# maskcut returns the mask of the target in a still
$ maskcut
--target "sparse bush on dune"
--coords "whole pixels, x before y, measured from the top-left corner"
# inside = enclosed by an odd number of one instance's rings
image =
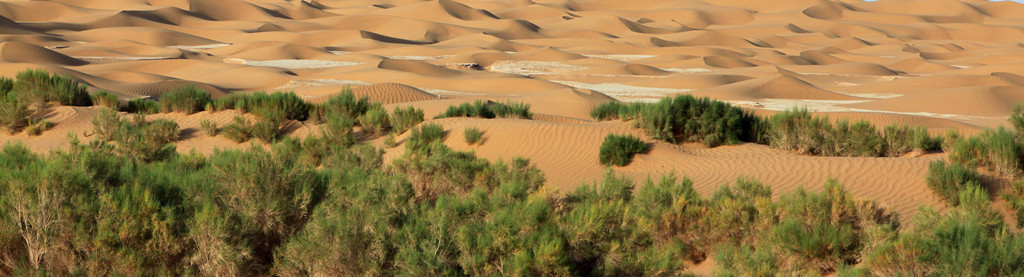
[[[354,130],[355,120],[350,117],[347,114],[342,113],[338,114],[331,114],[326,117],[326,123],[321,126],[321,134],[323,138],[332,143],[346,147],[355,143]]]
[[[929,188],[944,200],[951,205],[958,205],[960,202],[959,195],[961,191],[969,187],[981,187],[981,178],[978,172],[972,167],[956,162],[949,164],[942,160],[937,160],[930,163],[927,181]]]
[[[145,98],[138,98],[130,100],[127,104],[126,111],[130,113],[141,114],[146,115],[160,113],[160,105],[155,101],[151,99]]]
[[[363,130],[372,137],[375,137],[387,133],[391,127],[391,121],[387,111],[379,105],[375,105],[370,108],[362,115],[358,117],[358,121]]]
[[[176,88],[161,95],[159,99],[160,112],[182,112],[188,114],[194,113],[203,110],[208,102],[212,101],[210,93],[198,88],[193,85],[189,85]]]
[[[120,110],[120,103],[118,98],[115,94],[105,91],[99,91],[92,95],[92,100],[93,104],[97,106],[106,107],[113,110]]]
[[[218,128],[217,123],[212,121],[208,119],[203,119],[200,123],[200,128],[203,133],[204,134],[208,136],[212,137],[217,135]]]
[[[47,120],[43,119],[44,120],[38,120],[29,124],[25,129],[26,134],[32,136],[36,136],[41,135],[43,131],[47,130],[52,127],[52,123]]]
[[[411,106],[409,106],[404,108],[400,107],[395,108],[392,113],[392,119],[393,131],[400,134],[412,128],[420,123],[424,120],[424,114],[422,110]]]
[[[116,111],[108,108],[100,108],[93,116],[92,122],[93,126],[93,133],[102,141],[112,141],[119,129],[121,129],[124,123]]]
[[[214,110],[234,109],[243,112],[252,113],[262,117],[275,116],[280,116],[285,119],[294,120],[306,120],[309,116],[311,104],[305,102],[293,92],[275,92],[270,94],[260,91],[249,93],[233,93],[221,98],[214,100],[211,104]]]
[[[441,125],[433,123],[428,123],[412,129],[412,131],[405,141],[405,144],[407,151],[420,153],[430,150],[430,145],[436,142],[440,142],[444,135],[444,130]]]
[[[28,125],[31,112],[27,104],[13,96],[9,96],[0,97],[0,125],[10,134],[14,134],[21,131],[24,127]]]
[[[232,120],[232,122],[226,125],[222,128],[222,132],[225,137],[233,141],[238,143],[242,143],[247,141],[253,137],[253,125],[250,120],[243,116],[235,116]]]
[[[532,119],[532,112],[530,112],[530,105],[525,103],[518,102],[504,101],[497,103],[489,103],[481,100],[477,100],[471,103],[465,103],[458,105],[450,106],[446,111],[434,118],[463,117],[492,118],[500,117],[505,118]]]
[[[11,91],[15,92],[19,98],[34,106],[42,106],[47,102],[54,101],[63,105],[86,106],[92,105],[92,101],[84,86],[69,77],[60,75],[51,75],[48,71],[30,69],[16,73],[16,81],[13,83]]]
[[[635,154],[643,152],[647,147],[646,143],[639,139],[631,135],[623,135],[609,134],[604,140],[600,148],[599,156],[599,160],[602,165],[624,166],[629,164]]]
[[[744,140],[752,140],[756,135],[751,132],[758,119],[739,108],[733,107],[727,103],[707,98],[698,98],[688,95],[680,95],[673,97],[667,97],[656,103],[650,104],[638,104],[637,125],[648,133],[652,138],[674,143],[689,142],[699,142],[712,147],[725,144],[737,144]]]
[[[309,118],[315,122],[322,123],[326,120],[328,115],[333,114],[343,114],[354,119],[365,113],[370,108],[371,104],[368,97],[356,97],[350,88],[346,87],[337,94],[330,97],[323,103],[311,107]]]
[[[464,137],[465,140],[468,145],[473,145],[481,142],[482,136],[483,133],[477,128],[473,127],[469,128],[465,128],[463,133]]]
[[[251,128],[251,133],[253,137],[261,140],[265,143],[271,143],[277,140],[281,136],[283,122],[278,118],[259,117],[253,124]]]
[[[14,86],[14,80],[12,79],[0,76],[0,97],[6,97],[12,90]]]

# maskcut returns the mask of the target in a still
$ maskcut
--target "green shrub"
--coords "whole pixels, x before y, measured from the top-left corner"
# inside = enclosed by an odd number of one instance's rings
[[[108,108],[114,110],[119,110],[120,104],[118,97],[114,94],[106,91],[99,91],[92,95],[92,101],[95,105]]]
[[[927,183],[933,192],[948,203],[955,206],[960,204],[959,193],[963,190],[969,187],[981,187],[981,179],[979,174],[973,168],[957,162],[949,164],[942,160],[937,160],[929,163],[929,170],[927,178]]]
[[[818,118],[813,116],[805,109],[794,109],[785,111],[772,116],[769,123],[768,139],[772,147],[788,150],[796,151],[803,154],[813,154],[820,153],[821,146],[825,144],[824,134],[832,133],[830,124],[827,119]]]
[[[92,105],[92,101],[84,86],[69,77],[60,75],[51,75],[48,71],[30,69],[25,71],[19,72],[16,76],[17,80],[12,84],[12,90],[20,98],[28,103],[41,106],[47,102],[54,101],[63,105],[86,106]]]
[[[358,121],[364,132],[366,132],[371,136],[376,136],[385,134],[391,128],[391,124],[388,112],[379,105],[375,105],[367,110],[364,114],[358,117]]]
[[[151,99],[145,98],[138,98],[129,101],[127,105],[126,111],[130,113],[141,114],[146,115],[159,113],[160,108],[159,104],[155,101]]]
[[[46,120],[39,120],[28,125],[25,129],[26,134],[32,136],[36,136],[40,135],[43,131],[48,130],[53,124]]]
[[[223,135],[230,140],[238,143],[242,143],[247,141],[253,137],[253,125],[250,120],[242,116],[235,116],[232,121],[232,122],[224,126],[222,130]]]
[[[1014,107],[1013,112],[1008,120],[1013,127],[1016,132],[1017,137],[1024,137],[1024,104],[1019,104]]]
[[[281,121],[269,118],[263,118],[261,117],[255,121],[251,128],[252,132],[251,131],[252,136],[256,138],[261,140],[266,143],[271,143],[277,140],[281,134],[282,130],[281,129],[282,125]]]
[[[94,134],[102,141],[110,141],[114,140],[116,134],[121,129],[123,124],[127,124],[118,116],[117,112],[108,108],[100,108],[93,116],[92,122]]]
[[[0,98],[0,127],[4,128],[10,134],[14,134],[18,132],[23,128],[28,125],[31,112],[26,103],[12,96],[8,96]]]
[[[600,148],[599,159],[602,165],[624,166],[629,164],[635,154],[640,153],[646,150],[647,146],[642,140],[631,135],[623,135],[609,134],[605,139]]]
[[[989,130],[981,135],[988,152],[985,163],[987,167],[1004,176],[1014,177],[1020,175],[1022,167],[1022,156],[1024,156],[1024,146],[1019,144],[1014,133],[1001,127],[995,130]]]
[[[638,126],[646,130],[652,138],[674,143],[681,142],[699,142],[712,147],[724,144],[736,144],[743,140],[751,141],[756,136],[752,131],[757,123],[758,119],[741,109],[720,101],[703,98],[698,98],[688,95],[681,95],[674,97],[665,98],[655,104],[646,104],[641,107],[637,122]]]
[[[503,101],[491,106],[491,108],[496,117],[505,118],[532,119],[533,114],[530,110],[530,105],[522,102]]]
[[[1008,207],[1014,212],[1017,228],[1024,227],[1024,180],[1016,180],[1011,182],[1007,188],[1001,193],[1001,197],[1006,201]]]
[[[432,143],[441,141],[444,135],[444,130],[441,125],[434,123],[428,123],[412,129],[412,131],[406,139],[405,144],[407,151],[418,152],[422,153],[429,150]]]
[[[205,108],[206,104],[211,101],[211,94],[192,85],[179,87],[161,95],[159,100],[160,112],[181,112],[189,114],[201,111]]]
[[[4,77],[0,76],[0,97],[5,98],[7,97],[12,90],[14,86],[14,80]]]
[[[424,121],[424,114],[422,110],[411,106],[403,108],[397,106],[392,113],[392,119],[393,131],[400,134],[412,128],[420,123]]]
[[[387,136],[383,141],[384,146],[388,148],[393,148],[397,146],[398,142],[396,137],[394,133],[392,133]]]
[[[327,116],[331,114],[343,114],[354,119],[365,113],[370,108],[371,104],[368,97],[356,97],[350,88],[346,87],[336,95],[332,96],[322,104],[311,107],[309,118],[318,123],[323,123],[327,120]]]
[[[355,143],[354,130],[355,120],[344,113],[328,114],[326,118],[326,123],[321,126],[321,135],[328,141],[335,144],[347,147]]]
[[[204,134],[208,136],[213,137],[217,135],[217,130],[218,128],[217,123],[212,121],[208,119],[203,119],[200,123],[200,128],[203,133]]]
[[[481,142],[482,136],[482,132],[478,129],[474,127],[475,128],[466,128],[464,131],[464,138],[467,144],[472,145]]]
[[[305,102],[293,92],[276,92],[268,94],[266,92],[259,91],[250,93],[234,93],[213,101],[212,106],[213,110],[217,110],[234,109],[243,112],[252,113],[264,117],[275,117],[279,116],[285,119],[296,120],[306,120],[309,116],[311,104]]]

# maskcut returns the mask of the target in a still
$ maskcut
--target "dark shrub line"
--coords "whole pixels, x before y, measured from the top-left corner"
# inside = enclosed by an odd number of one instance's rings
[[[646,150],[647,146],[642,140],[631,135],[623,135],[609,134],[604,140],[600,148],[599,155],[599,160],[602,165],[624,166],[629,164],[632,160],[633,156]]]
[[[506,101],[495,103],[486,102],[481,100],[477,100],[471,103],[464,103],[459,105],[451,106],[443,113],[434,118],[463,117],[494,118],[505,118],[532,119],[533,114],[530,111],[530,105],[526,103]]]

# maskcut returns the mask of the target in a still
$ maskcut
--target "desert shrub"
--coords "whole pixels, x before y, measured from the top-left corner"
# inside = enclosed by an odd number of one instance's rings
[[[393,148],[397,146],[398,144],[397,138],[396,138],[395,134],[392,133],[387,136],[383,141],[384,146],[388,148]]]
[[[212,121],[208,119],[203,119],[200,123],[200,128],[203,133],[204,134],[208,136],[213,137],[217,135],[217,132],[218,128],[217,123]]]
[[[86,106],[92,105],[92,101],[84,86],[69,77],[61,75],[52,75],[48,72],[43,70],[35,70],[29,69],[16,74],[17,79],[12,86],[12,91],[17,93],[17,96],[28,103],[40,106],[47,102],[54,101],[63,105]]]
[[[715,250],[714,256],[716,263],[715,276],[779,276],[781,274],[777,259],[774,253],[770,251],[771,245],[765,243],[756,246],[744,245],[721,244]]]
[[[189,114],[203,110],[208,102],[212,101],[210,93],[198,88],[193,85],[189,85],[176,88],[168,92],[161,95],[159,99],[160,112],[181,112]]]
[[[758,241],[774,223],[777,211],[776,205],[771,201],[772,193],[769,187],[759,182],[741,178],[736,181],[735,185],[720,186],[709,201],[709,215],[706,219],[709,225],[715,227],[708,231],[709,242],[753,245]]]
[[[1006,201],[1007,205],[1014,213],[1016,221],[1016,226],[1019,228],[1024,227],[1024,180],[1015,180],[1010,183],[1006,189],[1001,194],[1001,198]]]
[[[99,91],[92,95],[92,101],[95,105],[108,108],[114,110],[119,110],[120,104],[118,97],[114,94],[106,91]]]
[[[608,101],[597,105],[591,109],[591,118],[601,121],[620,119],[625,120],[630,120],[639,114],[639,112],[645,104],[633,103],[625,103],[617,101]]]
[[[265,92],[259,91],[250,93],[234,93],[213,101],[212,106],[214,110],[234,109],[243,112],[252,113],[264,117],[275,117],[279,116],[285,119],[296,120],[306,120],[309,116],[311,104],[305,102],[293,92],[275,92],[269,94]]]
[[[480,142],[481,142],[482,136],[483,133],[477,128],[473,127],[471,128],[466,128],[463,133],[464,134],[464,138],[467,144],[470,145],[476,144]]]
[[[329,114],[326,118],[326,123],[321,126],[321,134],[329,142],[346,147],[355,143],[354,131],[353,130],[356,121],[344,113],[338,113],[336,114]]]
[[[464,103],[457,105],[450,106],[445,112],[435,117],[436,118],[461,117],[495,118],[495,114],[494,113],[485,101],[477,100],[471,103]]]
[[[138,161],[147,162],[157,160],[162,160],[173,156],[176,152],[175,146],[171,143],[179,138],[180,132],[179,127],[175,121],[165,119],[161,119],[150,121],[146,121],[143,115],[136,115],[136,118],[132,120],[120,120],[119,127],[114,135],[114,141],[116,144],[116,149],[121,155],[134,161]]]
[[[126,111],[130,113],[141,114],[146,115],[159,113],[160,109],[159,104],[155,101],[151,99],[145,98],[137,98],[129,101],[126,107]]]
[[[839,121],[834,125],[827,124],[827,118],[820,123],[823,129],[827,131],[820,145],[815,147],[817,149],[816,153],[824,156],[852,156],[875,157],[880,156],[886,152],[886,142],[873,125],[866,121],[858,121],[850,125],[847,121]],[[804,134],[808,134],[806,130]]]
[[[795,151],[805,154],[814,154],[820,152],[820,148],[824,143],[824,134],[831,133],[831,127],[827,119],[818,118],[813,116],[805,109],[794,109],[785,111],[772,116],[769,123],[768,139],[772,147]]]
[[[52,127],[52,123],[47,120],[43,119],[44,120],[38,120],[29,124],[25,129],[26,134],[32,136],[36,136],[40,135],[43,131],[47,130]]]
[[[376,105],[370,108],[362,115],[358,117],[358,121],[363,130],[372,136],[384,135],[391,127],[390,119],[387,111],[383,107]]]
[[[609,134],[605,139],[600,148],[599,156],[599,160],[602,165],[624,166],[629,164],[635,154],[640,153],[647,149],[647,145],[642,140],[631,135],[623,135]]]
[[[1024,137],[1024,103],[1015,106],[1013,112],[1008,120],[1013,127],[1016,132],[1017,137]]]
[[[6,96],[1,98],[0,99],[0,127],[3,127],[8,133],[13,134],[19,132],[23,128],[28,125],[31,112],[28,106],[24,101],[12,96]]]
[[[280,136],[282,132],[282,121],[278,118],[259,117],[253,124],[251,128],[251,133],[253,137],[261,140],[266,143],[271,143],[277,140]]]
[[[327,119],[327,115],[334,114],[343,114],[354,119],[365,113],[370,108],[371,104],[368,97],[356,97],[350,88],[346,87],[336,95],[332,96],[325,102],[310,108],[310,113],[309,118],[318,123],[323,123]]]
[[[14,86],[14,80],[11,79],[6,77],[0,77],[0,97],[7,97],[8,95],[12,90]]]
[[[248,119],[242,116],[235,116],[232,120],[232,122],[224,126],[222,130],[223,135],[230,140],[238,143],[242,143],[247,141],[253,137],[253,126],[252,122]]]
[[[118,116],[117,112],[108,108],[100,108],[93,116],[92,122],[93,126],[93,133],[102,141],[112,141],[117,133],[122,128],[122,124],[127,124]]]
[[[420,123],[424,120],[424,115],[422,110],[411,106],[403,108],[397,107],[393,110],[391,118],[392,118],[393,131],[400,134],[412,128]]]
[[[757,123],[758,119],[741,109],[720,101],[703,98],[698,98],[688,95],[681,95],[674,97],[665,98],[656,103],[643,105],[638,116],[637,125],[646,130],[652,138],[674,143],[681,142],[700,142],[708,146],[716,146],[724,144],[736,144],[743,140],[752,140],[755,135],[751,131]]]
[[[1022,163],[1021,159],[1024,154],[1024,146],[1018,143],[1014,133],[1001,127],[995,130],[989,130],[982,134],[982,138],[987,149],[988,156],[984,158],[988,161],[984,163],[989,168],[996,172],[1005,176],[1017,176],[1021,173]]]
[[[927,178],[927,183],[930,189],[937,195],[951,205],[960,205],[959,193],[963,190],[970,187],[981,187],[981,177],[973,168],[957,162],[949,164],[942,160],[937,160],[929,163],[929,170]]]
[[[530,110],[530,106],[528,103],[507,101],[503,101],[490,106],[490,107],[496,117],[505,118],[532,119],[532,113]]]
[[[444,130],[441,125],[433,123],[428,123],[412,129],[412,131],[406,139],[405,144],[407,151],[418,152],[424,152],[429,150],[432,143],[441,141],[444,135]]]
[[[454,151],[439,143],[439,136],[434,143],[425,144],[426,149],[418,151],[408,148],[404,155],[392,163],[393,168],[409,177],[417,196],[424,199],[433,199],[447,193],[465,194],[472,190],[478,173],[488,166],[487,160],[477,159],[473,153]],[[422,127],[428,129],[422,131],[423,136],[416,140],[426,140],[429,133],[433,133],[430,129],[431,124],[427,124]],[[413,130],[414,134],[418,133],[418,128]]]
[[[940,146],[942,151],[948,153],[952,152],[953,148],[954,148],[956,143],[963,139],[958,131],[954,129],[948,129],[942,141]]]

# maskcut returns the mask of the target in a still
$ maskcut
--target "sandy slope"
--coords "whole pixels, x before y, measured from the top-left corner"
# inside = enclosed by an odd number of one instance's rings
[[[430,118],[450,105],[478,99],[523,101],[532,105],[537,120],[437,119],[450,133],[445,142],[458,149],[472,150],[489,159],[526,156],[547,173],[550,188],[564,191],[599,177],[605,171],[597,162],[597,148],[606,133],[642,133],[621,122],[590,122],[589,108],[608,100],[652,101],[665,96],[686,93],[729,101],[765,115],[799,105],[834,118],[927,126],[935,134],[951,127],[970,133],[1001,125],[1015,104],[1024,99],[1024,4],[975,0],[884,0],[879,2],[812,0],[760,1],[710,0],[561,0],[557,1],[411,0],[198,0],[0,1],[0,77],[37,67],[74,77],[94,89],[112,91],[124,100],[160,94],[183,84],[196,84],[217,96],[256,90],[289,90],[315,103],[346,87],[391,107],[411,105],[423,108]],[[671,145],[658,142],[632,164],[615,171],[639,178],[673,171],[694,180],[700,192],[709,193],[738,177],[754,177],[783,193],[802,185],[815,190],[832,176],[846,184],[856,196],[879,199],[909,219],[919,205],[942,207],[922,182],[927,163],[941,155],[900,158],[825,158],[800,156],[754,144],[707,149],[698,145]],[[0,134],[0,141],[22,141],[37,151],[66,147],[69,132],[88,140],[94,108],[57,107],[46,115],[57,126],[38,137]],[[181,151],[240,147],[221,137],[209,138],[196,131],[202,118],[227,123],[236,113],[230,112],[156,115],[178,121],[186,135],[178,144]],[[463,128],[480,127],[487,140],[480,146],[468,146],[460,139]],[[296,125],[294,135],[314,132],[315,126]],[[388,157],[399,156],[401,148],[389,150]]]

